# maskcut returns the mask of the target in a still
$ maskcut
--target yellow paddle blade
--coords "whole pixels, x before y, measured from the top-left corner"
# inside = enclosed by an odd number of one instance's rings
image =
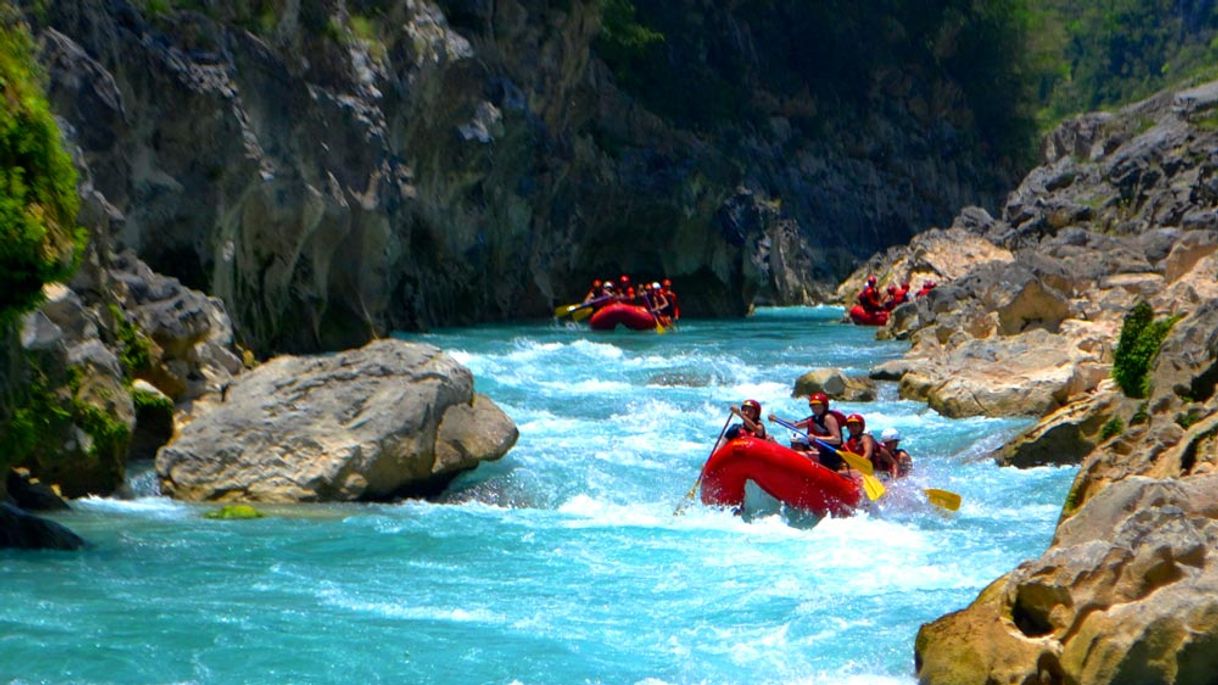
[[[662,335],[666,333],[667,331],[663,326],[657,323],[656,330],[655,328],[656,333]]]
[[[569,314],[581,305],[577,304],[571,304],[569,305],[563,305],[555,308],[554,315],[556,318],[560,318]]]
[[[881,498],[885,494],[886,490],[882,483],[878,479],[873,476],[864,474],[863,479],[864,490],[867,496],[870,500],[875,501]]]
[[[961,505],[962,499],[959,494],[947,490],[929,488],[924,490],[929,502],[938,507],[951,511],[957,511]]]
[[[586,307],[575,310],[572,316],[573,320],[578,321],[582,321],[590,317],[595,311],[593,307]]]
[[[839,449],[836,452],[850,467],[868,476],[874,476],[874,468],[871,462],[863,456],[844,450]]]

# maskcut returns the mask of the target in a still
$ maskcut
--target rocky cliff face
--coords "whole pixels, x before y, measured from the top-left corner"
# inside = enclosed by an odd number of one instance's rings
[[[208,2],[195,12],[156,2],[153,12],[125,0],[85,0],[30,6],[50,76],[52,106],[67,121],[104,198],[127,217],[117,240],[157,270],[225,300],[241,340],[260,351],[338,348],[362,342],[381,331],[545,314],[552,305],[579,295],[589,279],[622,272],[673,276],[688,314],[739,314],[755,301],[806,302],[855,259],[943,217],[963,203],[990,200],[1004,177],[966,136],[967,119],[953,123],[950,113],[968,110],[960,89],[917,73],[877,72],[867,92],[883,103],[863,130],[843,124],[817,136],[802,133],[783,112],[816,105],[796,98],[769,107],[770,117],[706,127],[665,119],[619,91],[591,48],[600,31],[600,2],[309,0],[281,3],[259,17],[242,16],[239,3]],[[748,58],[753,72],[765,72],[768,33],[724,8],[707,10],[715,41]]]
[[[923,398],[947,414],[1027,414],[1043,417],[1037,426],[998,452],[999,460],[1020,465],[1082,463],[1049,550],[992,583],[969,607],[921,627],[915,648],[919,680],[926,684],[1043,683],[1211,683],[1218,668],[1215,541],[1218,533],[1214,475],[1218,467],[1218,195],[1212,191],[1216,171],[1218,84],[1169,93],[1112,114],[1087,115],[1066,123],[1046,140],[1044,162],[1012,193],[1000,219],[973,208],[962,213],[950,231],[928,233],[870,262],[868,268],[892,280],[925,275],[945,282],[925,297],[894,310],[888,334],[913,341],[909,356],[878,371],[900,381],[903,395]],[[1162,323],[1166,336],[1142,357],[1149,363],[1145,382],[1127,377],[1131,357],[1115,355],[1124,322],[1139,301]],[[954,244],[985,259],[963,269],[947,247]],[[856,291],[859,274],[840,291],[844,297]]]

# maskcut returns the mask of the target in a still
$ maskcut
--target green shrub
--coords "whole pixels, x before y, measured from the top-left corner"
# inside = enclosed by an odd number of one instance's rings
[[[1106,441],[1123,433],[1125,426],[1119,416],[1114,416],[1102,426],[1100,434],[1101,441]]]
[[[1149,371],[1164,339],[1178,318],[1170,317],[1154,321],[1154,312],[1149,304],[1143,301],[1134,306],[1125,317],[1115,354],[1112,376],[1127,397],[1136,398],[1146,397],[1149,392]]]
[[[79,202],[76,187],[76,173],[69,155],[63,149],[59,130],[51,114],[38,80],[33,60],[33,46],[28,31],[8,5],[0,5],[0,96],[5,101],[0,110],[0,318],[11,319],[41,302],[41,287],[46,283],[64,280],[74,271],[85,240],[85,234],[75,223]]]
[[[1186,412],[1178,412],[1174,420],[1182,428],[1186,430],[1190,428],[1206,416],[1206,414],[1203,410],[1196,408],[1191,408]]]

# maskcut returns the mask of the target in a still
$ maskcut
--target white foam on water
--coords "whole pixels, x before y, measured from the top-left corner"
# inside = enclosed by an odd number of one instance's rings
[[[358,613],[390,618],[424,621],[502,625],[508,624],[509,620],[505,615],[484,608],[438,607],[416,605],[387,601],[370,601],[350,597],[344,592],[331,584],[327,583],[315,591],[315,595],[324,605],[347,610]]]
[[[200,511],[197,507],[164,497],[151,497],[128,500],[106,498],[90,495],[73,501],[74,506],[83,510],[124,514],[141,515],[161,519],[177,519],[198,517]]]

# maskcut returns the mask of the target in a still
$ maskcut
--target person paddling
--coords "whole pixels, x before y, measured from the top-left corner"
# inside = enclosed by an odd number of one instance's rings
[[[845,450],[861,456],[870,461],[877,472],[887,473],[892,479],[897,477],[896,463],[891,457],[880,450],[874,437],[866,431],[864,418],[858,413],[848,416],[846,422],[848,437],[843,446]]]
[[[672,289],[672,281],[666,278],[661,281],[661,291],[667,302],[667,305],[662,313],[674,322],[680,319],[680,312],[677,295]]]
[[[889,427],[882,432],[879,447],[880,451],[884,452],[896,465],[897,476],[902,478],[910,474],[912,470],[912,457],[907,451],[898,447],[903,435],[895,428]]]
[[[877,286],[877,279],[873,274],[867,277],[865,288],[859,293],[857,300],[866,312],[873,313],[884,311],[882,299]]]
[[[809,436],[818,440],[817,454],[810,455],[823,465],[834,470],[840,470],[845,463],[834,451],[843,444],[842,431],[842,418],[839,412],[829,410],[829,398],[824,392],[817,392],[809,396],[808,403],[812,413],[808,417],[793,424],[796,428],[805,430]],[[776,421],[778,417],[772,414],[768,417],[772,421]],[[792,448],[798,451],[803,451],[793,443]],[[811,449],[807,444],[799,441],[806,449]]]
[[[768,435],[764,426],[761,421],[761,406],[758,401],[751,399],[746,399],[739,408],[732,406],[731,413],[741,418],[741,423],[733,424],[724,434],[724,441],[729,441],[741,437],[748,436],[773,442],[777,442]]]

